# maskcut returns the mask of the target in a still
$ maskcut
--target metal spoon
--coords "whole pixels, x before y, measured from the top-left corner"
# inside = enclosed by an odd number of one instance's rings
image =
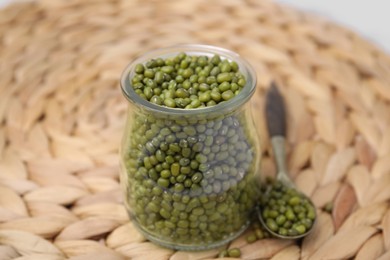
[[[315,223],[316,215],[315,217],[315,208],[313,202],[304,194],[297,190],[293,182],[290,178],[288,174],[285,159],[285,145],[286,127],[285,108],[282,96],[280,94],[275,83],[273,82],[266,96],[266,105],[265,109],[268,128],[268,131],[271,138],[271,142],[274,155],[276,161],[277,171],[276,181],[291,191],[296,193],[303,202],[304,200],[307,205],[311,206],[314,211],[311,215],[314,218],[310,226],[306,226],[304,233],[296,234],[292,233],[288,235],[282,235],[272,229],[267,225],[267,221],[263,217],[264,206],[258,212],[258,216],[260,221],[267,231],[276,237],[286,239],[297,239],[305,236],[312,230]],[[274,190],[274,187],[268,187],[263,198],[267,198],[270,193]],[[278,212],[278,214],[282,215],[285,213]],[[288,231],[294,231],[293,229]]]

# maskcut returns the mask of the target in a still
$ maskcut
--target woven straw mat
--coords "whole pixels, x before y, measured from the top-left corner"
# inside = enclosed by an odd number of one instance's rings
[[[390,258],[390,56],[354,33],[315,16],[301,13],[267,0],[221,0],[153,1],[119,0],[48,0],[15,4],[0,11],[0,259],[111,259],[215,259],[222,248],[198,252],[179,252],[157,246],[148,241],[134,229],[123,206],[118,176],[118,152],[126,114],[127,102],[120,92],[119,78],[123,68],[138,55],[153,49],[180,43],[204,43],[224,47],[239,53],[254,66],[258,79],[257,92],[251,100],[264,154],[261,167],[263,176],[276,174],[263,117],[264,94],[272,79],[278,81],[288,109],[288,162],[291,175],[298,187],[312,198],[318,210],[318,221],[313,232],[302,241],[285,241],[267,238],[248,244],[245,239],[251,229],[224,248],[239,247],[242,259],[356,259],[369,260]],[[333,210],[329,211],[329,203],[333,203]]]

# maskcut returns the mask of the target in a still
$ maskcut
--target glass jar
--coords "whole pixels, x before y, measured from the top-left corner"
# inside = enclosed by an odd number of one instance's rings
[[[237,54],[225,49],[204,45],[182,45],[161,49],[147,53],[128,65],[122,74],[121,83],[122,90],[129,103],[127,118],[121,149],[121,183],[125,196],[125,205],[134,224],[147,239],[163,246],[180,250],[202,250],[220,246],[234,239],[246,229],[250,222],[250,217],[260,196],[259,173],[260,148],[252,117],[249,101],[255,90],[256,76],[250,65]],[[217,54],[223,59],[237,62],[240,72],[246,77],[246,84],[238,95],[231,99],[211,107],[192,109],[179,109],[156,105],[140,97],[130,84],[136,64],[143,64],[154,58],[165,58],[175,56],[182,52],[197,56],[201,55],[210,57]]]

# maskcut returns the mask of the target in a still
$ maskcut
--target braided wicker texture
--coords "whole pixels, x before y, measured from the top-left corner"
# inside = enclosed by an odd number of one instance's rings
[[[116,0],[48,0],[11,5],[0,12],[0,259],[173,259],[215,259],[220,249],[201,252],[177,252],[159,247],[145,240],[132,226],[123,207],[118,179],[118,149],[123,129],[127,104],[120,91],[119,76],[125,66],[138,55],[155,48],[181,43],[203,43],[221,46],[238,52],[254,66],[258,79],[257,93],[252,100],[264,154],[262,169],[264,176],[275,174],[263,116],[264,93],[273,78],[280,82],[288,109],[289,170],[297,185],[313,199],[318,209],[318,221],[313,233],[301,241],[294,242],[263,238],[249,245],[244,239],[251,229],[226,247],[241,247],[242,259],[390,259],[390,57],[356,34],[322,19],[287,8],[266,0],[216,0],[158,1]],[[330,201],[334,204],[330,214],[323,209]]]

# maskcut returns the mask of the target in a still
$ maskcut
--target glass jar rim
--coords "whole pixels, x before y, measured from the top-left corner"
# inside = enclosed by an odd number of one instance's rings
[[[128,101],[141,107],[149,112],[168,115],[184,115],[189,116],[209,113],[218,114],[220,113],[225,114],[228,112],[233,111],[240,107],[248,101],[255,92],[256,84],[256,75],[251,65],[238,54],[230,50],[216,46],[200,44],[181,44],[168,47],[161,48],[150,51],[143,54],[127,65],[122,73],[120,82],[122,91]],[[188,109],[176,108],[172,108],[155,104],[148,101],[140,97],[134,90],[131,85],[130,79],[136,65],[140,63],[143,64],[150,59],[157,58],[171,57],[176,55],[181,52],[192,55],[205,55],[210,57],[216,54],[221,56],[222,58],[237,62],[240,72],[243,73],[246,78],[246,84],[238,95],[231,99],[220,103],[214,106],[201,108]]]

